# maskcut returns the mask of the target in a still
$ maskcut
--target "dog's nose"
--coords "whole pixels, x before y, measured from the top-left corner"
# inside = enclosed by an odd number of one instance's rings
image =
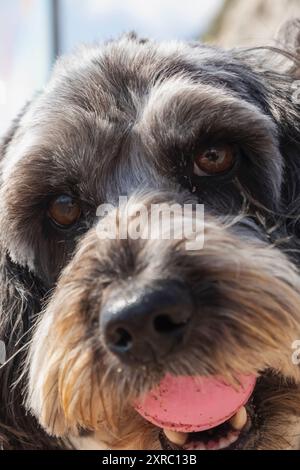
[[[114,290],[106,301],[100,313],[100,326],[107,348],[116,355],[124,362],[129,363],[143,364],[156,361],[165,357],[187,340],[193,309],[193,304],[191,296],[188,290],[182,283],[175,281],[162,281],[156,287],[144,288],[139,290],[133,289],[129,291]]]

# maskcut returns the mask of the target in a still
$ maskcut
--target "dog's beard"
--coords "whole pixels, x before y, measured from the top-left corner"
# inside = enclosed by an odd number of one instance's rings
[[[225,226],[214,219],[207,219],[204,230],[204,249],[196,251],[185,251],[185,240],[100,240],[94,228],[87,234],[70,264],[65,269],[49,304],[36,327],[27,361],[29,379],[27,405],[50,435],[71,437],[88,431],[110,448],[153,449],[161,448],[159,437],[161,430],[145,421],[133,409],[134,400],[155,385],[168,373],[175,375],[220,375],[230,383],[236,383],[236,374],[259,374],[259,380],[247,407],[252,421],[250,430],[237,445],[241,448],[288,448],[296,445],[295,416],[300,415],[300,407],[297,403],[299,368],[292,363],[292,344],[300,335],[300,285],[298,273],[279,250],[254,239],[238,236],[238,225]],[[128,257],[135,259],[130,272],[131,279],[138,271],[140,280],[177,276],[187,281],[195,293],[197,312],[194,328],[189,344],[164,360],[138,367],[121,364],[117,358],[107,350],[98,326],[99,315],[107,289],[130,273],[124,271],[124,266],[129,266]],[[102,226],[110,223],[112,214],[101,222]],[[123,225],[122,213],[118,213],[118,226]]]

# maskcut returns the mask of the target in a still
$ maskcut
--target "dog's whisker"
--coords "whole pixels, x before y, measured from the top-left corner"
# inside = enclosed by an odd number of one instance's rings
[[[29,342],[26,344],[25,344],[20,348],[12,355],[2,364],[0,366],[0,370],[3,369],[9,365],[11,361],[13,361],[20,353],[24,352],[25,349],[28,348],[29,344]]]

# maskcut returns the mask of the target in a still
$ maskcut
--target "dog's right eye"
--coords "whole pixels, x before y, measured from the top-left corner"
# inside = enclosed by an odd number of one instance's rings
[[[81,208],[77,200],[67,195],[61,195],[51,200],[48,209],[48,216],[58,227],[63,228],[68,228],[75,224],[78,220],[81,214]]]
[[[235,154],[233,148],[227,145],[216,147],[210,147],[200,152],[196,157],[194,163],[194,173],[198,176],[211,176],[224,173],[228,171],[233,167],[235,160]]]

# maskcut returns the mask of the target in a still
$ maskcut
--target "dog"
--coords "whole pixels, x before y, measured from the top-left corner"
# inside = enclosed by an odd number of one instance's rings
[[[70,56],[58,60],[48,85],[25,106],[1,142],[0,243],[1,247],[0,338],[6,349],[6,358],[0,369],[0,440],[2,449],[174,449],[205,448],[230,422],[202,432],[183,433],[184,444],[178,444],[176,431],[172,436],[140,415],[134,404],[144,394],[156,387],[165,376],[221,376],[234,385],[238,373],[255,377],[256,385],[243,410],[248,416],[233,440],[215,448],[244,449],[300,449],[300,369],[296,347],[300,338],[299,218],[300,206],[300,108],[296,93],[299,74],[300,22],[296,20],[287,26],[288,38],[277,47],[225,50],[196,42],[158,43],[129,34],[100,45],[82,47]],[[187,237],[166,239],[129,236],[132,228],[142,224],[135,207],[150,208],[157,203],[185,205],[204,205],[203,248],[186,250]],[[101,237],[113,224],[127,236]],[[98,207],[110,203],[111,210],[99,215]],[[120,207],[119,196],[127,198]]]

